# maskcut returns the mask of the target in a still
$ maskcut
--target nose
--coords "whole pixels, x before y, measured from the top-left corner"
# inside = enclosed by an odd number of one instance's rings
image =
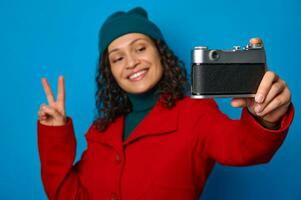
[[[136,55],[130,53],[127,57],[128,58],[127,61],[128,61],[127,64],[127,68],[130,69],[134,68],[138,65],[136,64],[139,64],[139,60]]]

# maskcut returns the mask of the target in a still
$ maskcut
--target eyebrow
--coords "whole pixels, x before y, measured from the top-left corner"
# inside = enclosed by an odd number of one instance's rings
[[[129,43],[129,45],[131,45],[139,40],[147,40],[143,38],[138,38],[134,40]],[[107,54],[109,55],[113,52],[117,51],[120,49],[116,48],[112,50]]]

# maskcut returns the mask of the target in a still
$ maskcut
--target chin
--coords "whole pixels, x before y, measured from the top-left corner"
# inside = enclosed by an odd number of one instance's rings
[[[129,91],[129,93],[138,94],[147,92],[149,89],[137,89]]]
[[[151,90],[152,87],[150,86],[145,86],[141,87],[136,87],[124,89],[126,92],[135,94],[144,93],[150,90]]]

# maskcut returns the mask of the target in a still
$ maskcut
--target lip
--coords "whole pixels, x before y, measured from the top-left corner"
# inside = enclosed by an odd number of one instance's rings
[[[143,68],[145,69],[136,70],[131,73],[127,76],[127,79],[131,81],[138,81],[144,78],[146,74],[147,74],[149,69],[147,68]],[[136,73],[140,72],[141,71],[145,71],[143,70],[147,71],[145,73],[136,78],[132,79],[128,78],[131,76]]]
[[[136,73],[144,70],[148,71],[150,69],[148,68],[144,68],[137,70],[133,70],[133,71],[125,77],[128,79],[129,79],[129,77]]]

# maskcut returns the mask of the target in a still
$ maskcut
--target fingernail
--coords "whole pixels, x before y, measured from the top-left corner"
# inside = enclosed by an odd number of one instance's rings
[[[264,113],[262,112],[258,112],[260,113],[256,113],[256,115],[261,117],[261,115],[262,117]]]
[[[259,105],[258,104],[255,108],[255,112],[258,113],[261,111],[261,106]]]
[[[263,101],[263,95],[261,94],[257,94],[255,97],[255,101],[258,103],[262,103]]]

